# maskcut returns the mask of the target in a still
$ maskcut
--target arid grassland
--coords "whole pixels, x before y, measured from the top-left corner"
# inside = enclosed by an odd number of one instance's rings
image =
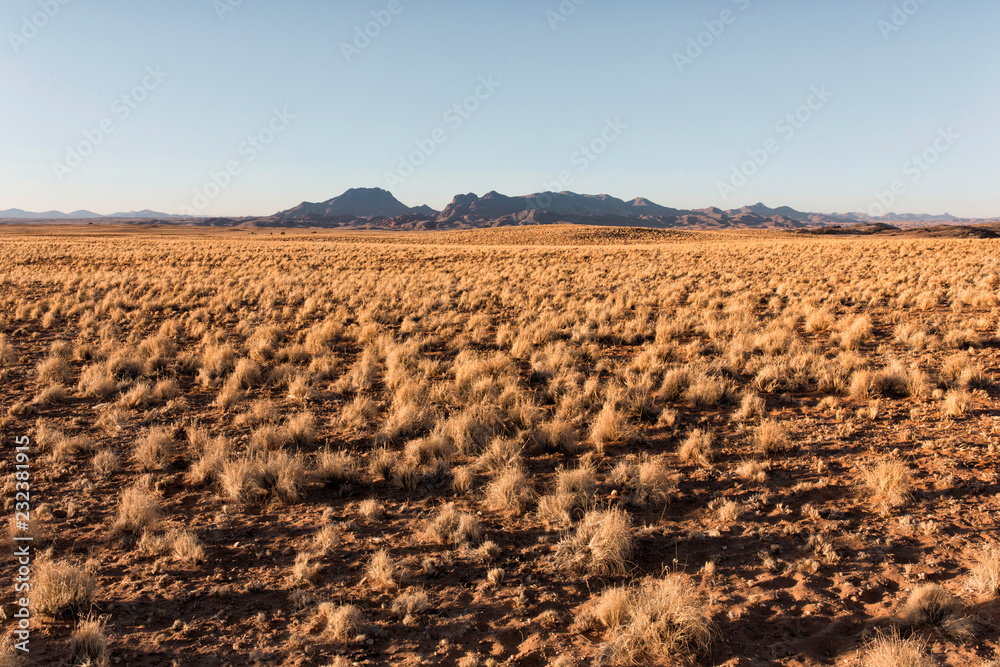
[[[999,454],[1000,246],[992,240],[821,238],[566,228],[399,234],[261,230],[134,230],[81,228],[0,229],[0,380],[4,511],[0,570],[5,636],[15,627],[15,437],[31,436],[31,653],[4,652],[0,665],[678,665],[985,665],[1000,659]]]

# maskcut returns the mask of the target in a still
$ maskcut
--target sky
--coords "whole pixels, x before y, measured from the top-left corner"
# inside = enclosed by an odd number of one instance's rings
[[[352,187],[384,187],[406,204],[443,208],[458,193],[522,195],[547,190],[646,198],[675,208],[737,207],[758,202],[808,211],[917,212],[975,217],[1000,216],[997,158],[1000,151],[1000,4],[993,0],[706,0],[505,0],[359,0],[5,0],[0,11],[0,209],[114,212],[144,209],[203,215],[267,215],[305,201],[324,201]]]

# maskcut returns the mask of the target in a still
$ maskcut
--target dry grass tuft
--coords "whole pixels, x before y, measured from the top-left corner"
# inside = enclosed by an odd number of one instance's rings
[[[189,438],[198,456],[192,463],[186,476],[187,480],[193,484],[211,483],[217,481],[231,453],[232,446],[230,441],[222,435],[211,440],[206,433],[199,431],[189,431]]]
[[[661,579],[646,579],[639,585],[629,590],[611,589],[601,596],[584,622],[601,625],[611,637],[603,647],[602,653],[617,664],[631,665],[648,664],[674,664],[709,649],[715,632],[705,602],[698,593],[691,578],[678,572]]]
[[[612,471],[610,481],[621,490],[624,502],[636,507],[650,507],[666,505],[678,492],[678,475],[670,469],[663,456],[654,457],[644,454],[639,460],[621,460]]]
[[[969,584],[972,589],[981,594],[992,598],[1000,594],[1000,544],[994,543],[982,545],[976,554],[976,562],[971,569]]]
[[[360,609],[353,605],[336,605],[326,602],[318,605],[316,612],[313,618],[313,626],[320,630],[326,638],[335,643],[343,643],[351,640],[359,633],[363,620],[363,616]]]
[[[629,589],[623,586],[616,586],[607,589],[601,593],[597,600],[577,616],[576,624],[584,630],[600,629],[616,630],[629,621],[629,603],[630,593]]]
[[[386,447],[379,447],[373,451],[369,459],[368,469],[370,474],[377,479],[388,481],[393,478],[393,473],[397,463],[398,455]]]
[[[606,446],[625,443],[634,437],[635,430],[629,422],[625,413],[617,409],[612,402],[607,402],[591,424],[589,436],[591,442],[602,452]]]
[[[559,418],[555,418],[538,426],[537,431],[537,438],[546,448],[557,451],[572,452],[578,448],[580,437],[579,432],[569,420]]]
[[[359,481],[359,473],[356,460],[350,453],[342,451],[334,451],[326,447],[317,456],[314,472],[316,479],[327,486],[340,489]]]
[[[535,496],[531,483],[524,469],[517,465],[511,465],[503,470],[487,485],[485,493],[486,502],[490,507],[513,514],[523,514],[534,500]]]
[[[121,469],[121,457],[113,451],[107,450],[103,450],[94,455],[91,461],[91,464],[97,474],[103,477],[109,477],[114,473]]]
[[[738,410],[734,413],[733,418],[738,422],[745,422],[765,417],[766,411],[766,404],[763,398],[755,392],[748,392],[742,397]]]
[[[135,484],[123,490],[120,496],[118,504],[117,517],[113,527],[114,532],[137,533],[156,524],[160,520],[159,499],[156,493],[151,490],[148,481],[141,480]]]
[[[688,435],[679,448],[677,453],[680,464],[703,467],[710,467],[713,456],[712,446],[714,438],[711,433],[702,429],[694,429]]]
[[[357,512],[358,516],[365,520],[370,521],[381,518],[385,513],[385,507],[381,502],[374,498],[369,498],[358,503],[358,508]]]
[[[402,574],[398,565],[391,557],[388,549],[381,549],[373,554],[365,565],[364,573],[364,580],[373,586],[394,588],[399,586]]]
[[[71,664],[92,667],[107,667],[110,662],[108,650],[108,641],[105,633],[107,618],[99,618],[89,617],[80,621],[70,636],[69,645],[69,657]]]
[[[962,615],[963,606],[960,600],[946,589],[938,584],[925,584],[913,590],[901,610],[901,614],[906,622],[913,627],[930,626],[936,627],[949,636],[961,641],[969,641],[974,635],[972,620]]]
[[[880,633],[869,642],[861,655],[860,660],[862,667],[932,667],[936,664],[932,658],[926,654],[926,643],[916,638],[902,638],[896,630],[888,634]]]
[[[586,465],[573,470],[559,470],[556,475],[556,482],[554,492],[540,499],[538,505],[538,513],[545,520],[568,525],[572,520],[572,514],[576,511],[589,509],[592,504],[596,487],[595,470],[591,467]]]
[[[282,450],[263,452],[259,452],[226,461],[223,465],[218,479],[223,495],[232,500],[243,503],[259,503],[270,499],[278,502],[287,503],[295,502],[301,497],[304,486],[307,480],[306,467],[302,456]]]
[[[135,450],[135,458],[142,470],[147,471],[162,470],[167,467],[175,451],[171,429],[163,427],[157,427],[150,430],[137,444]]]
[[[766,419],[760,423],[754,432],[754,443],[759,453],[766,457],[773,457],[788,452],[792,446],[787,429],[777,421],[770,419]]]
[[[196,564],[206,562],[206,557],[204,547],[193,532],[180,530],[172,532],[170,540],[171,542],[171,551],[174,558],[178,561],[185,563]]]
[[[477,542],[480,538],[480,531],[478,522],[474,516],[457,510],[453,503],[449,503],[440,509],[436,515],[430,520],[424,532],[431,538],[442,544],[460,545],[472,542]]]
[[[314,535],[312,540],[314,551],[319,555],[324,556],[328,554],[337,546],[342,542],[344,535],[344,530],[342,526],[329,523],[323,525]]]
[[[893,508],[903,506],[910,500],[912,493],[912,487],[911,474],[907,466],[899,460],[891,459],[861,469],[861,477],[864,485],[875,501],[887,508]]]
[[[305,582],[313,582],[318,576],[322,569],[322,564],[316,561],[316,554],[307,551],[298,553],[294,562],[292,570],[293,576],[298,580]]]
[[[736,469],[736,473],[741,477],[759,483],[763,483],[767,478],[768,467],[764,464],[760,462],[752,460],[745,460]]]
[[[633,548],[632,520],[628,513],[620,509],[615,508],[608,510],[593,510],[585,514],[574,533],[562,539],[556,546],[556,559],[564,569],[584,571],[592,575],[621,574],[625,571],[627,559]]]
[[[417,620],[417,615],[426,610],[430,603],[427,594],[423,589],[417,588],[412,588],[400,594],[393,602],[392,607],[393,612],[403,617],[403,621],[404,625],[409,625],[413,623]]]
[[[974,400],[971,394],[965,390],[949,390],[945,396],[942,406],[943,413],[947,416],[952,417],[962,417],[968,415],[972,410],[974,406]]]
[[[67,560],[55,560],[43,556],[35,562],[34,567],[31,596],[31,605],[33,610],[43,615],[55,618],[78,614],[90,605],[96,586],[96,581],[85,569]]]

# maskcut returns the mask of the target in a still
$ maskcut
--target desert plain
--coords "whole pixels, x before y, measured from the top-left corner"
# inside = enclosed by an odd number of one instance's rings
[[[4,520],[2,665],[726,665],[989,665],[1000,659],[1000,547],[998,543],[1000,270],[995,239],[819,237],[784,232],[697,232],[557,226],[407,233],[283,229],[8,225],[0,228],[0,379]],[[17,536],[32,536],[30,654],[13,649]],[[17,527],[15,438],[30,438],[30,528]]]

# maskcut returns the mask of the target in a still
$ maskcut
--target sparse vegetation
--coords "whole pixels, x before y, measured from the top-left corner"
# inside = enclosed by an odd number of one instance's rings
[[[697,233],[554,226],[412,233],[183,228],[106,230],[96,226],[56,233],[4,229],[0,340],[4,434],[32,437],[30,528],[15,522],[17,480],[7,476],[8,537],[33,536],[32,591],[40,664],[104,664],[148,653],[197,662],[414,663],[683,664],[711,648],[712,663],[795,661],[810,665],[850,658],[872,667],[929,664],[931,651],[961,665],[1000,650],[987,607],[1000,592],[994,520],[1000,508],[995,488],[1000,284],[987,241],[975,239],[819,238],[772,232]],[[795,658],[770,653],[777,633]],[[887,625],[904,632],[868,638],[869,629]]]

